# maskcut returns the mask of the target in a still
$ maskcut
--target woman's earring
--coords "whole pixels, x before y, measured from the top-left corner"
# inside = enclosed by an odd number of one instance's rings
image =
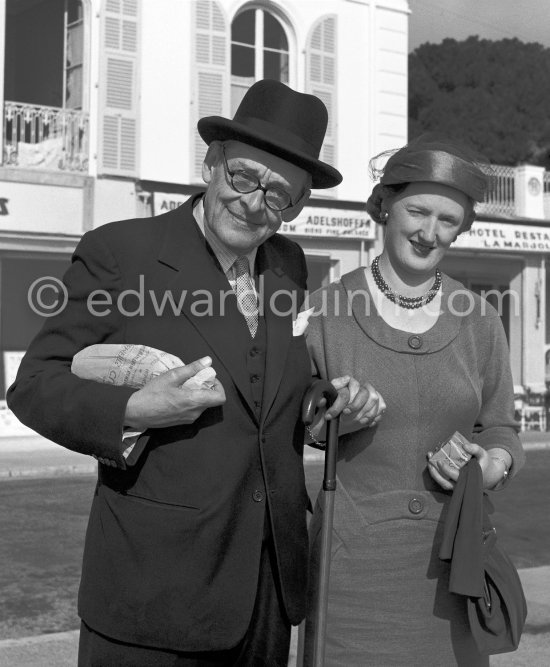
[[[381,211],[380,216],[380,218],[381,222],[385,223],[387,221],[388,217],[388,212],[386,211]]]

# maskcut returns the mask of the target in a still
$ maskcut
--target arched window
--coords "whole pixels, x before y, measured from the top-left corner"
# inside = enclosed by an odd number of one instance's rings
[[[233,115],[246,91],[255,81],[265,78],[273,79],[285,83],[289,83],[289,45],[287,35],[281,21],[267,10],[260,8],[251,8],[239,13],[232,22],[231,29],[231,115]]]

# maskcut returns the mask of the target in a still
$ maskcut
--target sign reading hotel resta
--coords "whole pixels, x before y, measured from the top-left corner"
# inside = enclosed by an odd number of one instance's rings
[[[452,247],[468,249],[485,249],[497,251],[505,251],[550,253],[550,227],[544,227],[476,221],[470,230],[460,235]]]

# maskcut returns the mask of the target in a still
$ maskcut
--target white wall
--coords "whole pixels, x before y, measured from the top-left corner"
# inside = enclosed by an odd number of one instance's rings
[[[85,25],[89,28],[86,32],[85,47],[86,75],[85,81],[88,89],[85,95],[89,101],[89,175],[95,177],[97,173],[98,165],[97,161],[99,150],[99,135],[100,113],[98,94],[99,84],[100,38],[100,16],[101,0],[85,0],[84,5]]]
[[[141,161],[140,178],[147,180],[165,181],[172,183],[183,183],[189,181],[191,67],[192,29],[192,2],[179,0],[141,0],[141,85],[140,123]]]
[[[402,145],[406,142],[407,122],[407,52],[408,6],[406,0],[271,0],[261,4],[279,13],[290,27],[290,45],[295,53],[295,66],[290,75],[291,86],[303,91],[305,84],[305,45],[311,28],[317,19],[328,14],[337,14],[337,166],[344,175],[344,182],[336,191],[338,199],[364,201],[371,189],[367,176],[368,159],[374,154],[384,149]],[[191,127],[192,43],[192,1],[162,0],[155,2],[142,1],[141,32],[141,179],[173,183],[188,183],[190,178],[190,141],[195,128]],[[239,9],[245,4],[240,0],[218,0],[229,24]]]
[[[375,39],[376,43],[375,88],[373,92],[376,102],[374,147],[376,153],[385,150],[402,146],[407,140],[408,102],[408,14],[404,10],[406,3],[397,1],[391,2],[379,2],[376,11]]]
[[[138,208],[139,203],[136,194],[134,182],[123,180],[115,180],[104,178],[96,180],[94,186],[94,212],[93,219],[95,228],[109,222],[132,218],[139,217]]]

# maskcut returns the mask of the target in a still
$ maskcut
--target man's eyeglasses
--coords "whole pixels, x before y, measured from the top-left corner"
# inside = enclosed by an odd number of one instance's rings
[[[248,194],[258,190],[262,190],[264,194],[265,202],[268,208],[274,211],[280,212],[294,206],[290,195],[285,191],[274,186],[264,187],[256,176],[243,170],[230,171],[225,153],[225,148],[222,143],[222,150],[226,172],[229,177],[232,188],[237,192],[241,194]]]

